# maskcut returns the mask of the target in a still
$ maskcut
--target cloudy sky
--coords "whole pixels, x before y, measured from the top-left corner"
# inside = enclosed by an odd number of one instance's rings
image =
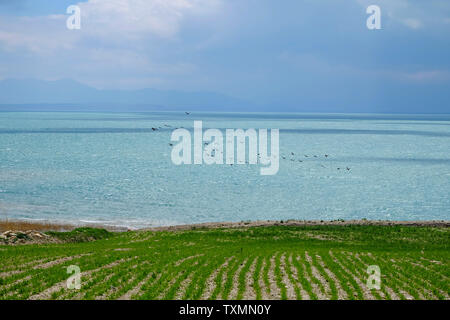
[[[228,95],[272,108],[292,111],[381,112],[450,112],[450,0],[282,0],[92,0],[81,2],[66,0],[0,0],[0,79],[17,78],[29,78],[47,80],[72,79],[99,89],[129,89],[152,88],[164,90],[210,91]],[[366,8],[373,3],[381,8],[381,30],[368,30],[366,26]],[[81,10],[81,30],[66,29],[67,6],[77,4]]]

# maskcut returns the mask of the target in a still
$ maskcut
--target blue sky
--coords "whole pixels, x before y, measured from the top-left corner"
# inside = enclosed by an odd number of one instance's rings
[[[31,78],[47,80],[70,79],[101,89],[129,89],[152,88],[164,90],[209,91],[221,93],[269,107],[273,110],[345,112],[450,112],[450,2],[445,0],[322,0],[147,0],[93,0],[84,2],[39,0],[0,0],[0,79],[15,78]],[[366,26],[366,7],[373,3],[381,8],[382,30],[368,30]],[[81,9],[81,30],[67,30],[65,9],[72,4],[78,4]]]

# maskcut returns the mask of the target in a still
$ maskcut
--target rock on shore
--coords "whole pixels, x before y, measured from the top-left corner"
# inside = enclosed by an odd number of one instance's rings
[[[53,238],[46,234],[38,231],[33,230],[23,231],[16,231],[8,230],[0,234],[0,243],[2,242],[6,244],[12,244],[35,243],[52,242]]]

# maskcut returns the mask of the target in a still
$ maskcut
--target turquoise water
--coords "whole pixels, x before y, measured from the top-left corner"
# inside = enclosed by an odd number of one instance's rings
[[[132,228],[202,222],[272,219],[363,219],[413,220],[450,219],[450,116],[388,115],[241,114],[171,113],[54,113],[0,112],[0,216],[18,219],[46,220],[77,223],[95,222]],[[261,176],[257,165],[173,165],[171,159],[170,135],[174,127],[193,128],[193,120],[202,120],[204,128],[280,128],[280,154],[287,159],[280,158],[279,174],[272,176]],[[151,127],[161,127],[156,132]]]

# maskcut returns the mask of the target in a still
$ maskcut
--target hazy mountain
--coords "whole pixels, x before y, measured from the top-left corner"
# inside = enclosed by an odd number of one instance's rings
[[[217,110],[236,111],[247,110],[252,104],[248,102],[225,95],[212,92],[197,92],[165,91],[152,89],[130,90],[99,90],[69,79],[53,81],[7,79],[0,82],[0,105],[9,109],[46,109],[57,110],[59,105],[63,109],[114,109],[128,108],[141,110],[150,109],[179,110]]]

